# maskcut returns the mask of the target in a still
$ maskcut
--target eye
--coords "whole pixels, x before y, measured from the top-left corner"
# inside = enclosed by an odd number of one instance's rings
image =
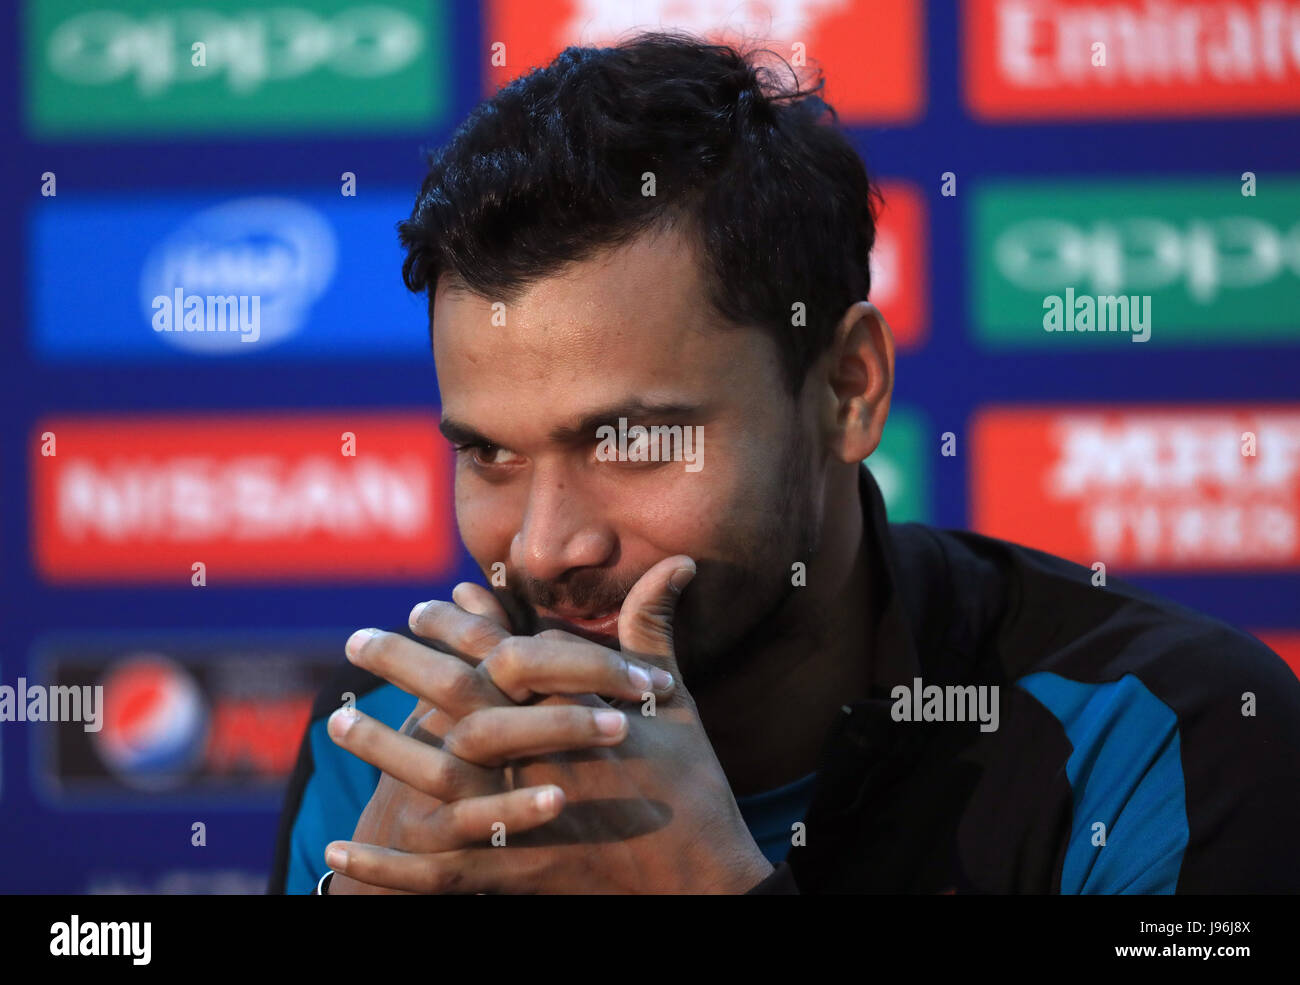
[[[645,462],[651,458],[650,437],[648,430],[642,428],[635,438],[629,438],[628,447],[629,456]]]
[[[475,466],[486,468],[513,464],[520,458],[516,454],[503,447],[488,443],[467,443],[454,446],[457,455],[468,455]]]
[[[659,469],[680,458],[682,451],[680,443],[673,441],[673,433],[665,426],[653,426],[636,424],[626,428],[615,435],[603,437],[597,444],[597,460],[615,463],[621,469],[633,471],[645,471]]]

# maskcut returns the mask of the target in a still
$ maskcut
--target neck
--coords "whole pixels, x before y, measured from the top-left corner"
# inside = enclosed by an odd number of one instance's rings
[[[807,585],[795,588],[755,638],[739,672],[692,693],[710,741],[736,796],[745,796],[788,784],[816,770],[828,729],[843,705],[866,698],[870,686],[869,638],[875,615],[870,609],[869,561],[863,527],[863,512],[855,468],[828,498],[820,551],[807,565]]]

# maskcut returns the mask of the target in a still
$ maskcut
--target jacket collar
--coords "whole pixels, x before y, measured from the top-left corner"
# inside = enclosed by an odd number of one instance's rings
[[[918,587],[905,584],[905,575],[916,573],[913,568],[905,566],[888,521],[882,493],[865,463],[860,469],[860,495],[863,509],[864,535],[869,560],[872,603],[877,619],[870,649],[872,663],[871,692],[873,698],[887,698],[895,685],[904,684],[910,688],[915,678],[921,677],[921,667],[911,621],[913,613],[919,615],[919,598],[905,596],[907,589]]]

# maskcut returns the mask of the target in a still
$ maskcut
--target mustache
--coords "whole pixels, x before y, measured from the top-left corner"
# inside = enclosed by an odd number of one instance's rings
[[[535,622],[537,610],[562,608],[594,613],[608,611],[619,607],[640,577],[613,577],[600,572],[579,572],[559,582],[537,579],[527,575],[518,574],[511,578],[505,591],[514,603],[516,611],[522,610],[530,616],[529,622]]]

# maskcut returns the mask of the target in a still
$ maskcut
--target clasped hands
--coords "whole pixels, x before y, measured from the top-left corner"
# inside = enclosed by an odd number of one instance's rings
[[[665,559],[647,571],[628,594],[618,619],[619,651],[557,629],[530,636],[512,636],[506,612],[488,589],[468,583],[457,586],[452,602],[430,601],[411,612],[411,631],[437,648],[391,633],[361,630],[348,641],[348,659],[419,698],[400,733],[352,708],[336,710],[327,725],[332,741],[380,769],[383,775],[350,841],[329,844],[325,861],[336,872],[328,893],[599,893],[746,892],[773,871],[746,827],[675,661],[672,622],[679,596],[696,572],[692,559],[681,555]]]

